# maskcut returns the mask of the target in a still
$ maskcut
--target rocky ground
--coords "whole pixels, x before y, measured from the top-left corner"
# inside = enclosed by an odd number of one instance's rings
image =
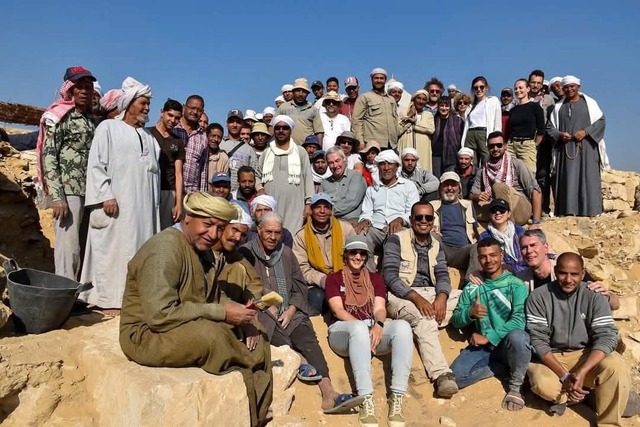
[[[70,319],[64,330],[38,336],[18,336],[10,321],[0,331],[0,368],[5,374],[0,377],[0,423],[7,425],[89,426],[97,424],[99,406],[90,398],[93,385],[88,379],[93,375],[79,361],[77,345],[105,321],[99,314]],[[584,255],[588,271],[622,297],[623,307],[615,315],[626,349],[623,355],[631,367],[635,391],[640,389],[640,327],[637,316],[640,287],[640,216],[632,208],[637,208],[636,187],[640,182],[640,174],[612,172],[603,174],[603,190],[606,213],[598,218],[575,218],[547,219],[542,223],[554,252],[577,251]],[[500,403],[504,393],[498,379],[487,380],[470,387],[449,400],[434,398],[432,386],[425,376],[419,358],[415,355],[406,406],[407,425],[415,427],[445,425],[472,426],[566,425],[587,426],[594,422],[594,414],[583,404],[570,409],[563,417],[551,418],[544,412],[545,404],[530,394],[526,394],[527,407],[516,414],[500,409]],[[21,266],[53,271],[53,232],[50,212],[37,210],[33,202],[33,177],[35,173],[35,155],[29,152],[16,153],[8,145],[0,143],[0,252],[0,261],[13,257]],[[357,426],[356,415],[324,416],[320,410],[320,396],[318,387],[295,383],[293,388],[280,387],[283,401],[294,400],[289,412],[282,408],[271,425],[277,426]],[[320,342],[329,363],[335,388],[342,392],[351,389],[345,363],[329,349],[327,342],[327,327],[320,317],[312,320]],[[373,366],[376,405],[381,424],[386,412],[385,390],[389,379],[385,372],[385,360],[374,359]],[[448,360],[453,360],[465,344],[463,337],[455,329],[441,332],[441,342]],[[625,420],[624,426],[640,425],[640,419]],[[7,318],[9,311],[0,311],[0,321]],[[4,273],[0,268],[0,286],[4,285]],[[122,386],[114,386],[114,393],[120,390]],[[110,399],[108,393],[100,399]]]

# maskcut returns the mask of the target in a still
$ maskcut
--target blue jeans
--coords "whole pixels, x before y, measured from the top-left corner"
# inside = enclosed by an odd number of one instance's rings
[[[459,388],[462,389],[479,381],[505,372],[507,367],[509,374],[509,390],[519,392],[523,383],[531,357],[530,336],[523,330],[511,330],[496,348],[487,345],[483,346],[468,346],[452,363],[451,368]]]

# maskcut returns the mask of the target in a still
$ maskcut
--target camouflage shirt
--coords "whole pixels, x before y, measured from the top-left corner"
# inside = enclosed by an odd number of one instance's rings
[[[91,119],[74,109],[69,112],[58,124],[47,128],[43,150],[43,161],[44,177],[50,194],[53,200],[66,200],[65,195],[85,196],[85,191],[87,167],[89,152],[95,129],[95,125]]]

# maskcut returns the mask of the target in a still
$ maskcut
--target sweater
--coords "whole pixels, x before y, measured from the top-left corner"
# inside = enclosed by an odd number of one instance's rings
[[[523,331],[525,326],[525,313],[524,308],[528,293],[527,289],[524,283],[509,272],[505,271],[502,275],[495,279],[484,278],[483,285],[476,285],[472,283],[468,283],[463,290],[451,319],[451,324],[456,328],[462,328],[474,323],[477,331],[488,339],[492,345],[497,346],[510,331],[518,329]],[[482,319],[472,319],[469,315],[469,310],[476,301],[477,294],[479,294],[479,302],[487,307],[487,313]]]

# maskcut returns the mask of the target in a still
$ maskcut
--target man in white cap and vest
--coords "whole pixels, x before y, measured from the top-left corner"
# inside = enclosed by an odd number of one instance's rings
[[[547,132],[557,143],[554,154],[556,183],[554,197],[556,216],[596,216],[603,213],[600,169],[609,169],[604,140],[605,118],[598,104],[595,100],[580,92],[581,82],[576,76],[566,75],[562,81],[565,98],[556,104],[550,118],[550,127]]]
[[[256,171],[256,189],[259,195],[267,194],[273,197],[277,202],[277,212],[284,218],[283,226],[294,232],[301,228],[304,219],[310,212],[309,204],[314,192],[312,171],[307,151],[301,146],[296,144],[291,136],[296,124],[292,118],[286,115],[278,115],[273,120],[274,140],[270,142],[260,159]]]
[[[286,102],[278,107],[277,114],[282,115],[286,115],[292,118],[296,125],[293,131],[292,136],[293,141],[298,144],[302,144],[307,136],[312,135],[316,135],[322,145],[324,130],[319,110],[311,103],[306,99],[310,92],[306,78],[299,78],[295,80],[293,87],[293,97],[291,101]]]
[[[90,210],[87,244],[81,278],[81,282],[91,282],[94,288],[79,295],[81,300],[105,310],[106,314],[117,315],[121,306],[127,271],[127,264],[141,246],[152,236],[160,230],[159,208],[160,194],[159,146],[149,130],[143,127],[147,121],[151,97],[151,88],[130,77],[126,78],[122,85],[123,94],[119,100],[119,108],[121,112],[115,120],[105,120],[98,126],[89,152],[85,204]]]
[[[382,246],[388,236],[410,226],[410,214],[413,204],[420,200],[416,186],[410,181],[397,175],[401,162],[397,154],[392,150],[384,150],[375,159],[379,169],[380,183],[376,182],[366,190],[359,222],[355,227],[356,234],[365,234],[369,247],[373,249],[375,253],[380,254]],[[373,271],[376,267],[372,256],[366,263],[369,270]]]
[[[376,68],[371,71],[370,75],[372,84],[372,90],[364,94],[360,95],[357,99],[351,119],[353,131],[362,148],[368,141],[376,141],[380,144],[382,148],[397,148],[398,136],[401,130],[398,120],[397,107],[395,100],[385,92],[385,84],[387,80],[387,71],[381,68]]]

